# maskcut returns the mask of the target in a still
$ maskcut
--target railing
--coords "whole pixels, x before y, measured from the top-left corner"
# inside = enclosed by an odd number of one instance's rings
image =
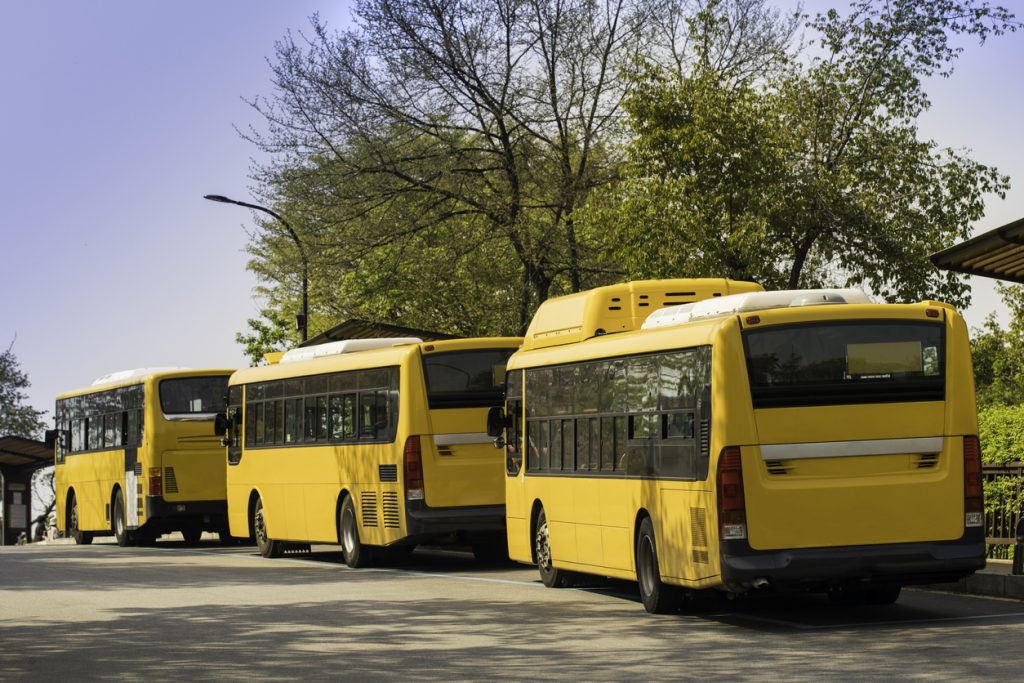
[[[983,465],[982,469],[985,489],[986,505],[985,523],[988,557],[995,559],[1011,559],[1016,539],[1017,528],[1024,513],[1024,463],[1018,462],[1001,465]]]

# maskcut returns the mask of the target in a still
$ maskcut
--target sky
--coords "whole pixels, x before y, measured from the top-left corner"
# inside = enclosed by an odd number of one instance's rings
[[[54,397],[112,371],[149,366],[238,367],[248,364],[234,337],[259,310],[244,248],[254,220],[246,209],[202,200],[204,193],[251,200],[249,170],[260,153],[235,131],[262,121],[243,99],[271,93],[269,59],[286,30],[302,31],[315,11],[338,29],[350,20],[346,2],[240,0],[154,2],[65,0],[0,0],[0,273],[0,345],[12,347],[30,381],[29,403],[52,414]],[[1009,174],[1014,185],[1004,201],[992,196],[975,232],[988,230],[1024,216],[1024,89],[1021,84],[1024,55],[1024,32],[992,39],[983,47],[968,43],[952,77],[927,83],[933,105],[920,122],[922,135],[949,147],[971,150],[972,158]],[[965,316],[976,327],[992,311],[1006,316],[989,280],[973,277],[974,303]],[[806,0],[809,12],[824,10],[834,3]]]

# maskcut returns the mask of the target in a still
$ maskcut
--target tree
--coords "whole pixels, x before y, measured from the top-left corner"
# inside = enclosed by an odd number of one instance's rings
[[[1011,316],[1009,326],[1005,329],[1001,327],[994,313],[989,315],[980,329],[973,330],[971,346],[978,403],[980,408],[992,406],[1016,406],[1024,404],[1024,286],[998,283],[997,289]]]
[[[43,416],[47,413],[26,404],[27,396],[23,391],[31,386],[27,374],[22,371],[13,350],[14,340],[5,351],[0,354],[0,435],[10,435],[31,438],[40,438],[46,425]]]
[[[524,330],[536,306],[550,295],[590,287],[624,275],[579,229],[577,215],[587,198],[617,182],[622,162],[622,102],[632,82],[619,76],[645,55],[685,64],[692,48],[676,41],[681,18],[708,3],[700,0],[364,0],[355,5],[355,29],[333,34],[314,16],[311,35],[299,41],[290,34],[278,44],[273,69],[275,95],[252,102],[267,120],[266,130],[247,135],[275,161],[257,170],[256,179],[266,199],[288,216],[313,254],[315,320],[362,311],[399,323],[462,333],[491,334]],[[789,36],[776,37],[762,0],[733,0],[723,5],[735,31],[717,38],[709,49],[739,72],[758,68]],[[270,228],[252,246],[252,269],[265,281],[270,308],[293,298],[294,257]]]
[[[878,295],[908,300],[938,298],[965,306],[970,300],[965,277],[932,269],[926,256],[954,241],[968,237],[972,223],[983,215],[985,193],[1005,194],[1009,180],[994,169],[919,136],[916,119],[930,106],[921,81],[929,76],[949,76],[959,51],[950,41],[957,36],[973,36],[980,41],[1018,27],[1010,11],[975,0],[892,0],[883,4],[858,0],[845,17],[833,10],[810,21],[806,26],[817,38],[815,51],[788,55],[780,68],[749,79],[720,71],[712,52],[702,48],[728,29],[713,13],[705,11],[689,22],[691,41],[698,46],[698,60],[689,72],[648,62],[624,104],[634,135],[625,182],[615,192],[596,197],[587,209],[587,224],[634,277],[709,274],[754,279],[769,287],[865,285]]]

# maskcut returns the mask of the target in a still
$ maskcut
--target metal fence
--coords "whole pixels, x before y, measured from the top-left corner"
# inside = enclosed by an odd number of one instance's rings
[[[986,504],[985,526],[988,548],[988,557],[995,559],[1010,559],[1012,555],[1012,547],[1016,542],[1016,531],[1024,510],[1024,463],[1019,462],[1003,465],[983,465],[982,469],[985,488]]]

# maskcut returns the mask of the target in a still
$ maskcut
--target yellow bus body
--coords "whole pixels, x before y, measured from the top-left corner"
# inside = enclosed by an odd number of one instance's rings
[[[234,370],[226,369],[158,371],[63,394],[57,397],[58,441],[55,457],[56,516],[58,528],[68,533],[71,502],[77,504],[77,530],[89,536],[113,533],[113,508],[115,496],[120,492],[127,517],[125,530],[142,539],[178,529],[196,537],[203,530],[226,531],[226,489],[222,445],[212,432],[213,415],[223,407],[197,414],[164,414],[159,393],[162,381],[216,378],[225,383]],[[82,448],[77,438],[88,434],[88,424],[82,428],[87,434],[76,435],[75,449],[70,448],[73,430],[71,405],[74,401],[83,411],[74,420],[92,420],[110,416],[115,420],[114,434],[124,436],[95,448]],[[141,411],[142,428],[137,438],[128,441],[128,412]],[[135,396],[132,407],[117,405],[117,394]]]
[[[530,469],[528,452],[518,455],[523,464],[511,463],[505,485],[509,556],[524,563],[537,563],[538,514],[544,512],[552,568],[637,580],[637,538],[644,517],[653,524],[660,578],[666,585],[742,592],[757,587],[828,589],[854,582],[887,581],[898,585],[954,579],[984,566],[984,540],[981,528],[965,528],[965,439],[977,435],[973,379],[966,325],[953,308],[932,301],[915,304],[852,304],[769,309],[650,329],[628,331],[531,349],[531,339],[509,361],[509,397],[522,396],[522,408],[510,398],[508,408],[526,452],[532,443],[547,443],[554,463],[554,423],[560,420],[586,439],[605,434],[602,418],[568,409],[569,418],[544,418],[552,432],[523,431],[537,402],[549,401],[537,372],[681,350],[710,349],[710,429],[705,476],[686,480],[594,470],[594,449],[589,450],[590,468],[581,472],[578,443],[574,472]],[[904,400],[754,408],[743,333],[835,324],[843,329],[891,323],[940,326],[944,338],[944,396],[937,400]],[[724,448],[739,448],[746,520],[744,540],[721,539],[716,474]],[[875,448],[885,453],[857,453]]]
[[[235,456],[229,455],[227,471],[228,514],[231,531],[236,537],[255,534],[254,517],[257,501],[262,505],[267,538],[293,543],[339,543],[339,514],[346,496],[355,502],[360,543],[370,546],[408,545],[447,534],[481,534],[502,537],[504,530],[504,489],[500,457],[485,432],[488,405],[469,407],[430,406],[423,363],[448,355],[496,351],[502,353],[499,381],[503,381],[504,361],[521,343],[521,338],[486,338],[410,343],[241,370],[232,377],[228,394],[237,396],[240,424],[235,434]],[[328,431],[343,422],[335,422],[334,397],[340,407],[346,394],[360,394],[358,389],[331,390],[330,382],[364,381],[365,373],[391,372],[389,419],[397,417],[387,428],[391,431],[383,437],[305,438],[306,418],[302,430],[304,438],[287,443],[289,424],[284,437],[262,446],[255,445],[256,404],[262,400],[266,404],[278,402],[289,415],[288,400],[302,400],[304,407],[323,397],[328,405]],[[423,486],[422,500],[407,500],[403,450],[411,436],[419,438]],[[271,399],[256,399],[257,387],[273,387],[277,383],[300,382],[305,388],[327,380],[326,389],[295,389],[295,393]],[[500,395],[490,400],[490,405],[501,405]]]

